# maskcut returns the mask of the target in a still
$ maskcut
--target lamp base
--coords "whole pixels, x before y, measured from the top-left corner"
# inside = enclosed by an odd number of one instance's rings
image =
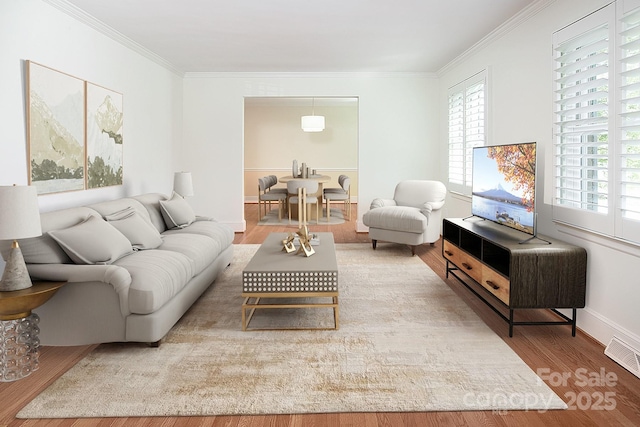
[[[32,284],[21,250],[15,240],[5,266],[4,272],[0,281],[0,291],[2,292],[19,290],[28,288],[32,286]]]

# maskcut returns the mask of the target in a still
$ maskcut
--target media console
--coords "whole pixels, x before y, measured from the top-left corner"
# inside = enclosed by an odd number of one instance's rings
[[[481,299],[509,324],[509,336],[513,337],[513,325],[571,325],[575,337],[577,309],[585,307],[587,257],[585,249],[545,236],[543,240],[532,239],[522,244],[522,233],[476,217],[463,219],[444,219],[442,253],[446,261],[446,277],[451,274]],[[550,309],[563,320],[555,321],[514,321],[514,312],[518,309]],[[476,290],[457,273],[462,272],[482,287],[486,292]],[[495,305],[508,307],[509,315],[504,315]],[[557,309],[572,309],[572,317],[568,317]]]

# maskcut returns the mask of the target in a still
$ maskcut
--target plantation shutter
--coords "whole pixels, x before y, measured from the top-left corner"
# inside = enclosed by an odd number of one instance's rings
[[[473,147],[485,145],[486,137],[486,70],[449,89],[448,103],[449,159],[449,170],[448,174],[449,186],[451,190],[470,195],[472,179],[472,161]]]
[[[624,14],[619,23],[620,58],[619,65],[620,98],[619,103],[619,137],[618,146],[619,160],[618,207],[616,214],[616,235],[624,239],[633,241],[640,242],[640,9],[636,9]]]
[[[466,114],[465,127],[466,142],[465,147],[465,181],[467,185],[472,185],[472,179],[473,147],[484,146],[485,142],[485,83],[484,80],[473,84],[466,89],[465,100],[465,110]]]
[[[449,95],[449,173],[448,178],[450,183],[464,185],[464,113],[463,92],[456,92]]]
[[[613,236],[613,223],[610,193],[611,186],[609,171],[609,159],[613,116],[610,112],[613,83],[610,79],[610,66],[614,63],[611,32],[614,27],[614,6],[610,5],[574,24],[554,34],[555,78],[554,170],[555,188],[553,212],[554,219]]]

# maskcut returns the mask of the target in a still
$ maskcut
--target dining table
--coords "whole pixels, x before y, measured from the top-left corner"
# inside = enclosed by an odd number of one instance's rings
[[[323,185],[331,181],[332,177],[328,175],[316,174],[310,174],[307,178],[297,177],[290,175],[279,177],[278,180],[281,183],[286,183],[293,180],[298,180],[305,179],[314,180],[318,181],[318,192],[309,195],[319,197],[318,201],[322,206],[323,196]],[[322,210],[320,210],[320,216],[322,216]]]

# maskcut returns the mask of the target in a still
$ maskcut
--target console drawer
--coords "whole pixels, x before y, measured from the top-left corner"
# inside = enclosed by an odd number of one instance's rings
[[[510,282],[508,279],[487,266],[483,266],[482,271],[482,278],[480,282],[482,286],[488,290],[508,306],[510,303]]]
[[[482,279],[482,274],[483,267],[480,261],[460,249],[456,246],[444,240],[443,250],[444,256],[463,272],[479,283]]]

